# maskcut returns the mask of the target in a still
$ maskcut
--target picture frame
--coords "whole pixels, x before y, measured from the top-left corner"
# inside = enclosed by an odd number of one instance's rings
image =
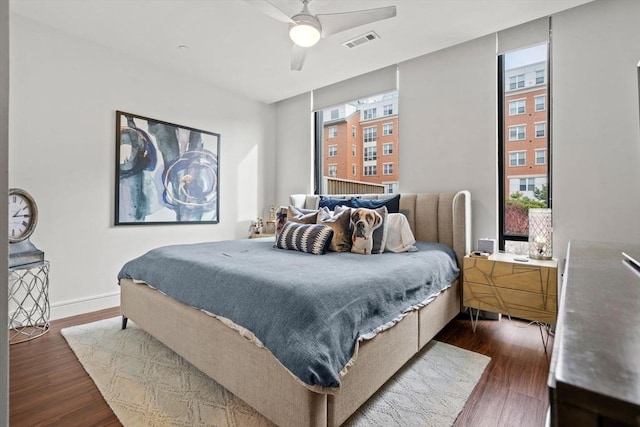
[[[207,224],[219,223],[219,168],[220,134],[171,123],[121,111],[116,111],[116,139],[115,208],[114,225]]]

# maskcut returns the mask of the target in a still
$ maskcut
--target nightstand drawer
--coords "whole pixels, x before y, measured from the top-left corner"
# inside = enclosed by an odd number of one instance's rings
[[[464,263],[464,280],[471,282],[499,287],[546,294],[555,296],[557,292],[557,269],[555,268],[541,266],[530,263],[505,262],[479,258],[465,258]]]
[[[511,316],[540,321],[546,323],[555,323],[557,307],[556,295],[547,295],[540,293],[498,287],[465,281],[463,287],[463,304],[468,307],[506,314]]]

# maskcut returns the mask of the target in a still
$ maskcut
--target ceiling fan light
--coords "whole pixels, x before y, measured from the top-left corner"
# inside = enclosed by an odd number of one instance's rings
[[[320,28],[314,21],[303,21],[291,25],[289,34],[292,41],[299,46],[304,47],[309,47],[315,45],[321,38]]]

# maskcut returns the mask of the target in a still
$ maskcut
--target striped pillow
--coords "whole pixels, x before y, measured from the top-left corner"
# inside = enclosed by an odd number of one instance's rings
[[[327,250],[331,241],[333,234],[332,228],[321,224],[303,224],[289,221],[284,224],[281,232],[276,239],[276,248],[294,250],[319,255],[324,254]]]

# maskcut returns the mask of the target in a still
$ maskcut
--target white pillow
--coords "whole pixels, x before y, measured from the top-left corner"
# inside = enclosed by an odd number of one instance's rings
[[[386,243],[385,248],[385,252],[406,252],[417,251],[415,244],[416,241],[412,232],[406,216],[401,213],[390,213],[387,217],[388,226]]]

